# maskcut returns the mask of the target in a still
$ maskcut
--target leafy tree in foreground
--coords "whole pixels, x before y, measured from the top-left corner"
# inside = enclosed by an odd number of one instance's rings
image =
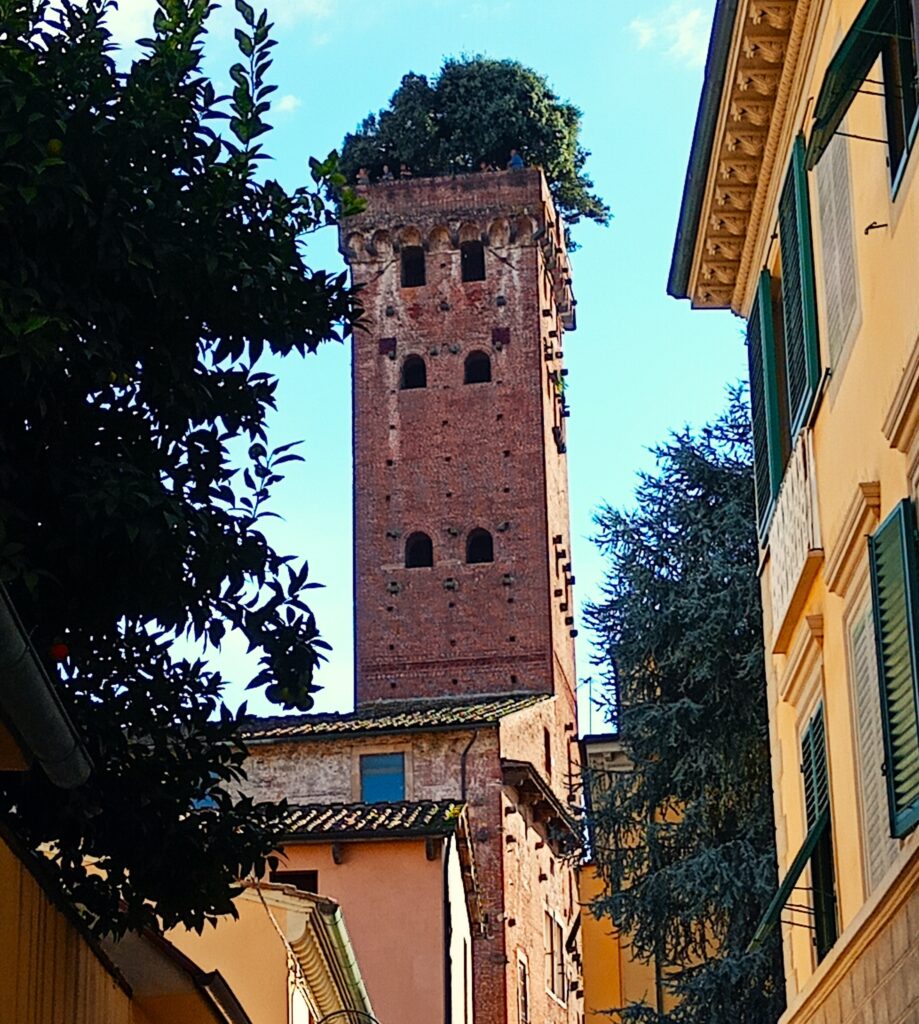
[[[49,844],[62,886],[102,932],[181,922],[199,928],[211,915],[232,912],[233,880],[264,863],[284,808],[231,796],[245,756],[239,721],[221,707],[222,679],[203,664],[173,658],[169,642],[184,635],[218,646],[227,629],[240,632],[261,657],[255,684],[285,706],[308,707],[324,645],[305,600],[307,569],[274,550],[263,532],[266,497],[293,451],[267,448],[265,417],[275,404],[276,380],[256,367],[264,352],[304,354],[347,330],[353,303],[343,277],[308,269],[302,252],[303,234],[333,220],[327,201],[338,183],[333,160],[313,165],[314,186],[293,191],[257,177],[270,87],[264,84],[272,45],[267,18],[239,0],[241,62],[230,68],[233,96],[221,100],[199,67],[210,0],[159,0],[151,37],[126,75],[115,70],[106,18],[112,0],[0,0],[0,384],[0,574],[50,671],[59,674],[71,714],[82,730],[96,770],[88,784],[69,795],[52,787],[39,771],[0,780],[0,814],[31,845]],[[228,457],[233,443],[249,460],[239,478]],[[231,136],[221,139],[213,130],[228,117]],[[85,858],[94,858],[104,874],[85,872]]]
[[[762,1024],[777,1021],[785,1001],[778,936],[755,953],[745,951],[777,884],[766,711],[749,413],[741,391],[734,391],[727,412],[696,435],[686,429],[656,449],[657,472],[641,475],[634,512],[603,508],[597,516],[599,546],[609,560],[602,601],[587,609],[598,639],[609,704],[634,771],[608,779],[609,787],[595,804],[591,826],[597,865],[608,885],[592,911],[610,917],[630,937],[637,957],[658,967],[663,1006],[644,1004],[620,1009],[621,1021],[684,1024]]]
[[[401,162],[409,165],[415,175],[444,175],[478,170],[482,160],[503,170],[511,148],[516,148],[528,164],[542,165],[558,209],[570,224],[584,217],[606,224],[610,215],[607,206],[592,192],[593,184],[583,171],[588,154],[579,143],[581,111],[557,98],[543,77],[513,60],[448,59],[432,83],[425,76],[408,73],[384,110],[368,116],[355,133],[346,135],[342,148],[342,171],[351,181],[363,165],[377,179],[386,163],[397,174]]]

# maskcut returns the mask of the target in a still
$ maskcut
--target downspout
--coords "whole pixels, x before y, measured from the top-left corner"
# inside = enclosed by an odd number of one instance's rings
[[[473,729],[469,741],[461,753],[460,766],[461,799],[465,804],[467,795],[467,756],[477,737],[477,731]]]
[[[6,720],[16,736],[39,763],[52,783],[64,789],[72,789],[84,783],[90,775],[91,762],[74,725],[70,720],[52,682],[46,674],[5,589],[0,585],[0,707]]]
[[[449,887],[449,865],[452,837],[448,836],[444,838],[443,849],[443,918],[444,940],[444,1024],[452,1024],[452,960],[451,953],[452,931],[452,920],[450,910]]]

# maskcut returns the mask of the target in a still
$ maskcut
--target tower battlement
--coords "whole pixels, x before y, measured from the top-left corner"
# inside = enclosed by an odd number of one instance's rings
[[[568,532],[563,335],[574,326],[574,303],[563,229],[541,171],[534,169],[374,184],[363,189],[369,206],[342,226],[340,244],[364,303],[364,329],[355,332],[353,357],[355,491],[356,703],[380,700],[520,692],[574,693],[572,573]]]

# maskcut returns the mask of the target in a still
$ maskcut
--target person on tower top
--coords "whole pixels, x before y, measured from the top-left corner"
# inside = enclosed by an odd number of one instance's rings
[[[516,148],[512,148],[510,151],[510,158],[507,163],[507,169],[522,169],[525,165],[523,159]]]
[[[356,183],[361,186],[365,186],[370,184],[370,178],[368,169],[363,166],[358,169],[356,176]]]

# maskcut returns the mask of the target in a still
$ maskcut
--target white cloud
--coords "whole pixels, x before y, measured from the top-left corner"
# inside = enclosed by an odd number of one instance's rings
[[[297,109],[302,105],[302,100],[298,97],[292,94],[285,94],[278,99],[273,105],[273,110],[279,113],[291,113]]]
[[[633,19],[629,26],[639,49],[653,48],[662,52],[672,60],[689,67],[698,67],[704,64],[707,52],[711,16],[705,8],[693,5],[687,0],[678,0],[654,15]]]

